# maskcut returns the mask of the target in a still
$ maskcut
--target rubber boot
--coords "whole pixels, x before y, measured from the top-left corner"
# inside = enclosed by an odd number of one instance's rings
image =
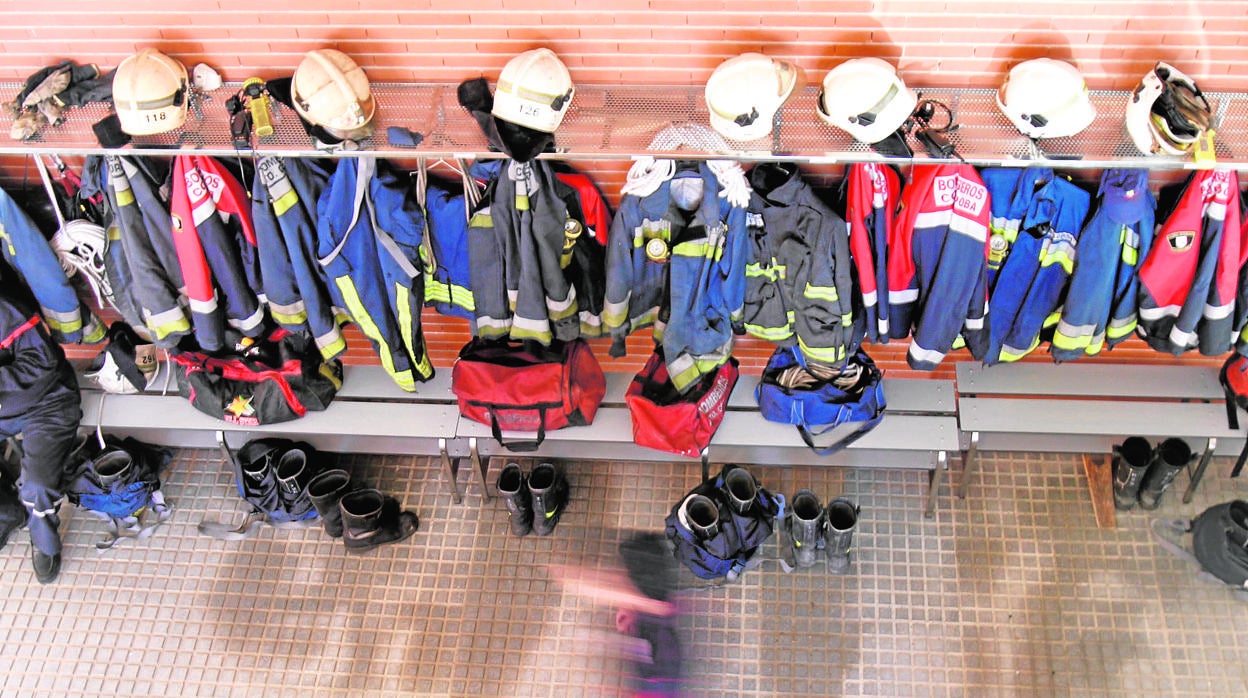
[[[1162,496],[1173,482],[1179,471],[1189,464],[1194,456],[1191,449],[1184,440],[1176,438],[1168,438],[1157,447],[1154,457],[1140,487],[1139,500],[1141,507],[1146,510],[1153,510],[1158,508]]]
[[[698,494],[692,494],[685,499],[678,513],[681,523],[699,539],[704,541],[715,538],[719,533],[721,523],[719,509],[715,502],[706,496]]]
[[[824,529],[825,523],[822,504],[817,496],[809,489],[802,489],[795,494],[791,504],[791,511],[787,520],[792,543],[794,566],[804,568],[813,567],[817,561],[818,551],[825,548]]]
[[[727,501],[732,511],[739,515],[747,515],[753,507],[757,499],[758,485],[757,481],[747,469],[738,466],[727,471],[724,476],[724,489],[727,495]]]
[[[341,469],[331,469],[322,472],[315,476],[307,483],[307,495],[321,518],[326,533],[333,538],[340,538],[343,534],[343,523],[339,501],[349,488],[350,478],[348,473]]]
[[[281,451],[276,444],[277,440],[251,440],[238,451],[238,459],[242,474],[241,495],[258,509],[267,512],[276,510],[278,506],[278,488],[274,470],[276,460]]]
[[[349,553],[364,553],[382,545],[402,541],[411,536],[418,530],[419,520],[414,513],[400,510],[399,502],[391,497],[384,496],[378,489],[367,488],[348,492],[338,501],[342,516],[344,545]]]
[[[292,520],[298,520],[310,517],[313,513],[314,507],[306,492],[306,487],[312,476],[312,469],[309,463],[308,452],[301,448],[295,447],[282,453],[276,464],[275,473],[278,484],[278,495],[281,506],[289,515]]]
[[[848,575],[851,570],[851,559],[852,541],[858,520],[859,508],[846,498],[838,497],[830,502],[825,510],[826,532],[825,552],[827,557],[829,574]]]
[[[1141,437],[1128,437],[1122,444],[1113,446],[1113,490],[1115,507],[1120,510],[1129,510],[1135,505],[1141,485],[1153,456],[1153,448],[1147,440]]]
[[[569,485],[562,472],[551,463],[539,463],[531,472],[528,479],[528,485],[531,496],[533,516],[533,532],[539,536],[550,535],[557,525],[568,499]]]
[[[510,523],[512,534],[518,537],[524,537],[533,530],[533,502],[525,476],[519,464],[513,463],[507,463],[501,472],[496,484],[496,489],[503,498],[507,509],[510,513]]]
[[[113,484],[123,480],[129,476],[133,468],[134,462],[133,457],[126,451],[119,449],[104,452],[93,459],[93,466],[100,485],[104,490],[109,490]]]

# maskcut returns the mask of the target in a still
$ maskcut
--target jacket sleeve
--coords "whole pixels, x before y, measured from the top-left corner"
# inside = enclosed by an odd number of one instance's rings
[[[797,225],[810,228],[802,237],[811,242],[812,247],[806,254],[794,280],[793,295],[800,347],[805,357],[829,366],[840,366],[853,346],[852,276],[849,268],[848,235],[844,221],[829,210],[822,211],[820,216],[808,210]]]
[[[267,177],[259,173],[253,184],[252,207],[252,217],[257,246],[259,251],[260,275],[263,281],[263,292],[273,319],[282,326],[293,331],[300,331],[306,328],[307,320],[306,308],[297,288],[291,263],[283,239],[274,208],[275,200],[271,199],[266,182]],[[274,159],[265,158],[258,166],[258,170],[282,166]],[[283,176],[275,181],[285,182],[285,187],[293,193],[288,179]]]
[[[470,280],[474,301],[473,331],[475,335],[489,340],[509,336],[511,324],[511,315],[506,286],[504,260],[505,250],[497,231],[493,215],[493,186],[471,217],[467,233],[470,264]]]
[[[746,288],[745,270],[749,260],[749,234],[746,224],[746,209],[733,206],[727,212],[727,225],[723,263],[721,268],[725,308],[727,308],[733,333],[739,335],[744,334],[744,304]]]
[[[625,339],[632,330],[630,322],[630,306],[631,294],[635,281],[633,270],[633,231],[639,224],[635,211],[635,202],[630,200],[633,195],[626,195],[611,225],[606,254],[606,284],[603,315],[604,330],[610,333],[613,340],[609,355],[616,357],[625,356]]]
[[[21,276],[39,304],[41,313],[56,341],[68,343],[102,341],[105,329],[79,299],[50,245],[30,218],[6,192],[0,191],[0,247],[3,257]]]

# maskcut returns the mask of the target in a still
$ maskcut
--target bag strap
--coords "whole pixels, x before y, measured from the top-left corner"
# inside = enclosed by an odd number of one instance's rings
[[[1193,553],[1167,537],[1163,532],[1182,535],[1192,532],[1192,519],[1156,519],[1150,520],[1150,532],[1155,541],[1164,549],[1176,556],[1196,566],[1199,571],[1197,576],[1201,581],[1227,588],[1235,592],[1237,597],[1242,601],[1248,601],[1248,588],[1228,583],[1218,578],[1206,570],[1197,557]]]
[[[508,442],[504,440],[497,416],[492,408],[487,408],[491,419],[491,432],[496,441],[505,448],[514,452],[529,452],[536,451],[544,441],[545,435],[545,427],[544,429],[546,411],[546,407],[538,407],[539,417],[539,423],[536,440],[525,440]]]

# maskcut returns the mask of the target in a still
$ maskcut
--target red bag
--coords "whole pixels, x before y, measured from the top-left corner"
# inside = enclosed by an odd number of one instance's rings
[[[723,419],[726,406],[739,375],[737,359],[731,358],[714,373],[706,375],[685,394],[680,394],[671,383],[662,352],[657,349],[630,384],[625,397],[632,419],[634,441],[639,445],[688,457],[697,457],[709,444]]]
[[[554,342],[547,348],[536,343],[474,338],[462,349],[452,369],[452,390],[456,394],[461,414],[465,417],[491,426],[494,437],[503,446],[514,451],[534,451],[543,441],[547,430],[591,424],[605,392],[605,377],[588,344],[582,339],[565,342]],[[503,442],[502,430],[537,432],[536,441]]]

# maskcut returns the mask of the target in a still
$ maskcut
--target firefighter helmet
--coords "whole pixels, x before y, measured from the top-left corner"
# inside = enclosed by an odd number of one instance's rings
[[[185,122],[188,104],[188,75],[184,64],[152,48],[145,48],[121,62],[114,74],[112,90],[114,104],[122,130],[129,135],[149,135],[163,133],[180,127]]]
[[[1074,136],[1087,127],[1095,117],[1095,109],[1090,101],[1085,81],[1078,69],[1069,63],[1048,58],[1037,58],[1020,63],[1012,68],[996,96],[997,106],[1023,135],[1036,139]]]
[[[859,141],[872,144],[882,141],[897,131],[913,113],[917,103],[917,95],[907,88],[892,65],[880,58],[864,57],[845,61],[831,70],[824,78],[817,105],[818,115],[826,122],[847,132]]]
[[[546,133],[553,133],[561,123],[573,99],[575,88],[568,69],[553,51],[545,48],[538,48],[521,53],[506,64],[500,75],[494,97],[492,115],[504,121]]]
[[[1138,149],[1145,154],[1163,153],[1173,155],[1182,155],[1211,127],[1212,111],[1208,100],[1190,77],[1167,63],[1159,62],[1143,78],[1134,91],[1126,108],[1125,121],[1129,136]]]
[[[370,124],[375,112],[375,104],[365,72],[346,54],[334,49],[318,49],[308,52],[294,73],[291,83],[291,99],[296,112],[306,121],[323,129],[332,136],[345,140],[358,140],[371,134]]]
[[[764,137],[771,131],[775,114],[792,94],[800,76],[798,69],[791,63],[774,59],[759,53],[745,53],[722,62],[710,76],[705,89],[705,97],[711,126],[725,137],[739,141],[749,141]]]

